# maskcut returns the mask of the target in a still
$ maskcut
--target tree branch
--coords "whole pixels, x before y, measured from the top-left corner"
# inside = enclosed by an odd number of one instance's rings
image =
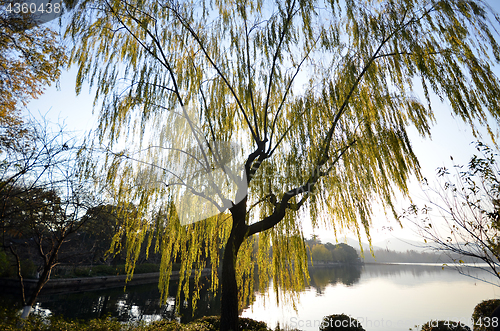
[[[290,5],[288,9],[288,15],[284,23],[283,30],[281,31],[280,38],[278,45],[275,52],[273,56],[273,61],[270,73],[268,88],[264,109],[264,135],[265,133],[264,140],[268,139],[267,138],[267,132],[266,128],[267,124],[267,116],[268,106],[271,95],[271,89],[273,81],[273,77],[275,72],[278,57],[280,53],[282,44],[285,38],[285,36],[289,29],[294,14],[293,10],[295,6],[296,2],[295,0]]]
[[[212,66],[216,71],[230,91],[234,98],[240,110],[243,115],[248,126],[251,132],[253,139],[257,142],[261,141],[253,128],[246,112],[234,89],[222,71],[219,67],[214,61],[209,54],[205,46],[198,35],[193,29],[189,23],[183,18],[177,10],[165,4],[164,7],[172,11],[179,21],[188,31],[195,40],[201,49],[205,56]]]
[[[271,215],[256,223],[249,225],[247,236],[267,230],[273,227],[281,221],[284,217],[287,209],[292,209],[297,210],[302,206],[313,191],[315,185],[316,185],[320,178],[326,176],[333,167],[347,151],[352,146],[355,144],[356,140],[353,140],[352,142],[342,148],[337,156],[333,161],[334,162],[327,171],[321,171],[320,169],[321,165],[317,165],[310,176],[307,182],[301,186],[297,187],[286,192],[283,196],[281,201],[275,204],[274,212]],[[307,194],[296,204],[289,204],[290,199],[305,192]]]

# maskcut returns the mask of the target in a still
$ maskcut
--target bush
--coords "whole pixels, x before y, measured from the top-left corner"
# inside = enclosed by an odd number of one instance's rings
[[[264,322],[258,321],[248,318],[239,318],[238,331],[248,330],[253,331],[268,331],[270,330]],[[206,325],[208,331],[218,331],[220,324],[220,316],[207,316],[199,319],[194,322],[197,323],[201,323]]]
[[[423,325],[421,330],[424,331],[470,331],[470,328],[460,322],[448,321],[431,321]]]
[[[122,324],[116,320],[112,319],[94,319],[86,322],[77,320],[66,320],[60,317],[50,316],[52,317],[45,318],[35,314],[31,314],[27,320],[21,320],[19,313],[14,310],[8,309],[0,309],[0,329],[3,331],[18,331],[22,329],[24,331],[64,331],[68,330],[75,331],[125,331]]]
[[[13,275],[13,269],[9,260],[6,253],[2,250],[0,250],[0,277],[8,277],[12,275]]]
[[[75,268],[73,272],[76,277],[85,277],[106,276],[110,276],[121,275],[125,274],[125,266],[123,265],[112,266],[108,265],[95,265],[91,267],[79,267]]]
[[[94,265],[91,270],[90,275],[91,276],[107,276],[120,275],[125,274],[125,266],[123,265],[112,266],[108,265]]]
[[[473,313],[472,318],[474,322],[473,331],[491,331],[494,329],[490,325],[490,318],[493,312],[500,304],[500,299],[494,299],[488,300],[483,301],[476,306]],[[484,323],[480,322],[483,321]]]
[[[86,321],[65,319],[61,317],[53,316],[46,318],[32,313],[27,320],[21,320],[19,312],[11,309],[4,309],[0,308],[0,330],[5,331],[18,331],[22,329],[24,331],[101,331],[219,331],[220,317],[215,316],[211,317],[204,317],[188,324],[182,324],[175,321],[162,320],[153,322],[148,324],[142,322],[136,323],[123,324],[115,319],[109,318],[94,319]],[[265,323],[246,318],[240,318],[238,331],[270,331]]]
[[[21,261],[21,273],[24,278],[35,278],[35,276],[37,269],[33,261],[29,259],[26,259]]]
[[[160,265],[158,264],[145,263],[143,264],[137,265],[134,272],[135,274],[148,273],[152,273],[159,272],[160,268]]]
[[[156,321],[142,327],[136,328],[131,329],[130,331],[210,331],[209,324],[198,321],[191,322],[187,324],[181,324],[175,321],[159,320],[161,321]]]
[[[355,319],[347,315],[343,314],[339,314],[337,315],[333,315],[325,316],[322,321],[320,328],[320,331],[365,331],[361,325],[361,323]]]

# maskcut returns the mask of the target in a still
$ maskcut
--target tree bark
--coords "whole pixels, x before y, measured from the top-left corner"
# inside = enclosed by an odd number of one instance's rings
[[[233,225],[224,252],[222,264],[222,270],[221,283],[222,287],[221,300],[221,310],[220,331],[238,331],[238,289],[236,277],[236,262],[239,249],[246,236],[248,228],[245,221],[246,217],[246,198],[231,209],[230,209],[233,219]]]
[[[28,300],[24,303],[23,312],[21,316],[22,319],[26,319],[30,314],[34,305],[35,305],[37,298],[43,287],[48,281],[50,279],[50,275],[53,268],[53,266],[46,266],[41,274],[35,287],[31,293]],[[24,284],[22,284],[23,290],[24,292]]]
[[[30,295],[29,299],[26,303],[27,306],[29,306],[33,307],[43,287],[48,281],[50,279],[50,275],[53,268],[53,265],[48,265],[50,266],[45,266],[44,269],[41,274],[35,287]]]
[[[35,304],[39,294],[45,284],[49,281],[51,273],[53,268],[57,263],[57,258],[59,250],[65,238],[65,235],[57,243],[57,244],[49,254],[50,258],[46,258],[41,249],[40,251],[41,256],[44,258],[44,265],[43,270],[38,279],[38,281],[35,287],[31,293],[29,298],[24,304],[22,316],[23,319],[27,318],[32,310],[32,308]],[[24,292],[24,284],[22,282],[23,290]]]

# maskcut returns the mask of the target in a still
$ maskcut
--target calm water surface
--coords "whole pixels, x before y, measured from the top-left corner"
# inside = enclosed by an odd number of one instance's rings
[[[311,285],[302,292],[295,311],[290,304],[277,306],[273,292],[271,288],[256,293],[256,301],[242,312],[242,316],[264,321],[273,329],[279,322],[281,327],[296,328],[307,331],[317,331],[322,318],[327,315],[344,313],[358,319],[366,331],[407,331],[417,325],[421,325],[430,320],[444,319],[464,322],[470,325],[470,320],[474,306],[483,300],[500,297],[500,288],[459,274],[456,270],[426,265],[366,265],[362,267],[333,267],[311,269]],[[194,314],[190,302],[182,299],[180,303],[180,315],[174,315],[174,298],[170,297],[167,305],[160,306],[159,293],[156,284],[143,285],[112,289],[88,292],[51,295],[42,295],[37,306],[38,312],[83,319],[94,318],[109,314],[121,321],[145,320],[150,321],[163,318],[174,319],[184,322],[206,315],[220,314],[219,297],[215,297],[207,290],[209,281],[205,281],[198,307]],[[5,295],[0,295],[0,304],[9,305],[13,298]],[[169,293],[175,297],[175,282],[171,285]]]
[[[268,291],[264,294],[259,294],[255,303],[243,312],[243,316],[264,320],[272,327],[279,323],[281,327],[287,326],[304,330],[317,330],[322,318],[327,315],[344,313],[357,319],[367,331],[389,330],[400,331],[412,329],[421,330],[414,325],[421,325],[430,320],[455,320],[471,325],[471,316],[475,305],[484,300],[500,297],[500,288],[459,274],[456,270],[447,268],[443,270],[441,266],[417,265],[366,265],[359,269],[359,274],[346,276],[335,269],[315,269],[311,274],[311,286],[302,293],[296,312],[290,307],[277,307],[272,291]],[[478,276],[487,276],[482,273]]]

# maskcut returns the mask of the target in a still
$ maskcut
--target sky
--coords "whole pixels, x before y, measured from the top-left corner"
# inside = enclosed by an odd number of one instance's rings
[[[425,139],[419,136],[414,128],[409,130],[412,143],[417,156],[420,160],[422,173],[430,182],[436,182],[436,168],[445,166],[450,168],[455,164],[467,164],[469,160],[476,151],[473,143],[475,140],[469,127],[459,120],[452,117],[449,106],[441,103],[434,98],[436,122],[431,131],[432,139]],[[59,87],[53,86],[46,88],[45,93],[37,99],[30,102],[27,107],[32,116],[38,119],[43,117],[53,124],[64,123],[66,129],[78,135],[82,135],[95,127],[97,123],[97,109],[95,115],[92,111],[93,96],[89,89],[85,84],[79,97],[75,92],[76,68],[63,72],[60,79]],[[415,233],[408,224],[403,224],[403,230],[391,216],[387,216],[379,209],[374,217],[371,231],[372,241],[375,245],[379,241],[389,238],[398,238],[422,241]],[[335,238],[333,232],[327,229],[313,229],[304,222],[306,236],[316,233],[323,240]],[[425,198],[422,189],[416,180],[412,180],[410,184],[412,197],[416,203],[425,203]],[[397,207],[402,210],[409,206],[409,201],[400,200]],[[500,11],[500,3],[491,2],[496,11]],[[485,143],[491,143],[486,133],[482,136]],[[351,234],[346,233],[347,237],[355,237]],[[450,160],[451,155],[455,161]],[[496,71],[500,76],[500,70]],[[342,241],[342,235],[338,239]],[[387,230],[391,227],[392,231]]]

